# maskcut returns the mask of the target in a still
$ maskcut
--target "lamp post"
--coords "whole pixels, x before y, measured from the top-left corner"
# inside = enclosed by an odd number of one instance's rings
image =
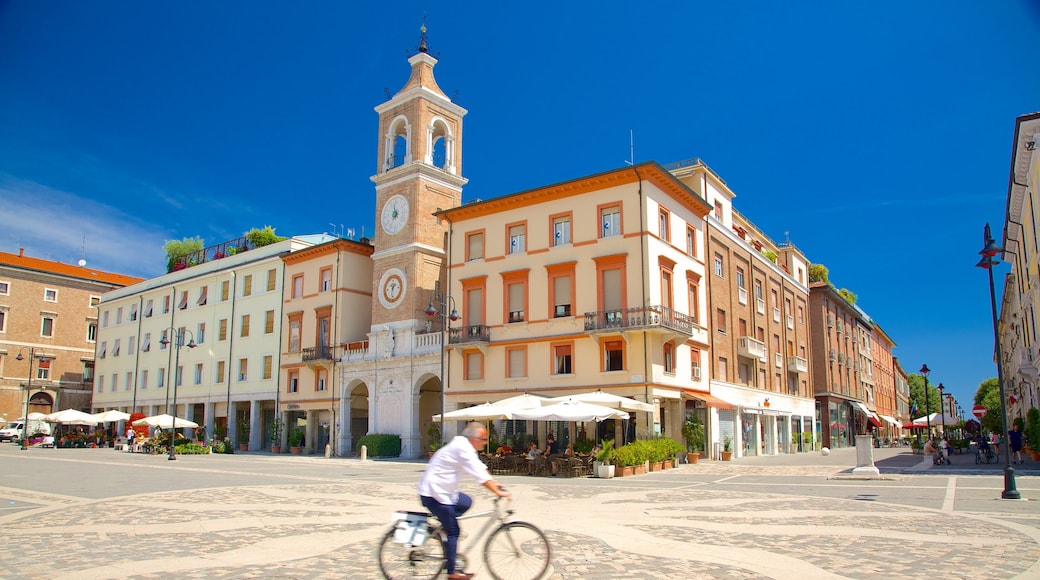
[[[942,437],[946,438],[945,413],[945,405],[943,397],[944,386],[941,382],[937,387],[940,394],[940,406],[941,410],[942,430]]]
[[[992,238],[988,221],[984,228],[984,248],[979,252],[982,258],[976,266],[985,269],[988,274],[995,348],[1001,409],[1002,430],[1005,435],[1008,431],[1007,416],[1007,404],[1002,367],[1003,358],[999,335],[999,323],[996,306],[994,282],[992,269],[1001,262],[995,257],[1004,250]],[[1005,461],[1004,478],[1004,489],[1001,495],[1002,499],[1020,499],[1021,495],[1016,487],[1014,470],[1011,466],[1009,445],[1004,444]]]
[[[456,321],[460,318],[455,306],[453,298],[449,295],[435,291],[430,303],[424,311],[429,317],[440,315],[442,324],[441,332],[440,359],[441,395],[440,413],[441,417],[441,437],[442,443],[444,438],[444,431],[443,426],[446,401],[447,378],[445,374],[445,355],[448,338],[448,323]],[[441,308],[439,312],[435,305],[434,300],[439,302]]]
[[[33,362],[36,358],[35,351],[35,347],[28,347],[30,356],[29,359],[29,369],[27,378],[25,411],[23,419],[23,429],[21,445],[21,450],[26,451],[28,448],[28,440],[29,410],[31,391],[32,370]],[[24,360],[22,353],[26,347],[21,347],[15,359],[19,361]]]
[[[927,439],[931,439],[932,434],[931,430],[930,415],[930,409],[928,389],[928,375],[930,371],[926,364],[923,364],[919,372],[921,373],[925,381],[923,394],[926,406]]]
[[[169,337],[169,333],[175,334],[175,339],[173,345],[175,352],[174,366],[172,370],[172,387],[173,393],[171,410],[169,412],[171,417],[170,448],[169,460],[176,460],[175,449],[177,390],[178,383],[179,351],[182,346],[187,346],[190,350],[197,346],[193,339],[193,334],[188,330],[184,329],[178,330],[172,327],[163,330],[163,335],[160,343],[165,347],[171,344]],[[189,340],[185,345],[185,335],[190,336]]]

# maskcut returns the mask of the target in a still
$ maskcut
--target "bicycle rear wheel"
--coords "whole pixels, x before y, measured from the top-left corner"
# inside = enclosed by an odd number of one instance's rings
[[[391,527],[380,543],[378,551],[378,559],[380,570],[387,580],[410,579],[434,579],[440,574],[446,563],[443,543],[439,534],[435,530],[420,547],[394,542],[395,527]]]
[[[536,580],[543,577],[549,566],[551,555],[550,545],[544,534],[534,525],[524,522],[509,522],[500,526],[492,532],[484,547],[485,562],[491,575],[497,580]]]

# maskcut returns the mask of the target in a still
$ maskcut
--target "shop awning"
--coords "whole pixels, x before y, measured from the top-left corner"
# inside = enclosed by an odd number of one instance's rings
[[[880,420],[874,416],[868,415],[868,420],[869,420],[871,424],[878,428],[882,427],[882,424]]]
[[[891,424],[897,428],[902,428],[902,424],[894,418],[890,416],[882,414],[879,414],[879,417],[883,420]]]
[[[683,392],[692,398],[702,401],[709,407],[731,410],[735,407],[733,405],[711,394],[700,391],[696,391],[688,389],[683,389]]]

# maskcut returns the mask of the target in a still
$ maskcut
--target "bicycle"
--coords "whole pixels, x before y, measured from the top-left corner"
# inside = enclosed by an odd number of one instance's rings
[[[550,545],[543,532],[531,523],[510,519],[515,510],[509,508],[503,509],[499,498],[495,498],[493,509],[460,516],[459,521],[484,517],[489,519],[468,542],[464,550],[460,544],[456,559],[457,570],[467,570],[465,554],[475,547],[479,539],[488,534],[484,546],[484,559],[491,576],[497,580],[536,580],[542,578],[548,569],[551,557]],[[399,512],[394,513],[394,522],[381,541],[378,552],[379,569],[387,580],[396,580],[406,578],[435,578],[443,572],[446,566],[444,543],[446,539],[436,518],[429,512]]]
[[[995,451],[991,447],[987,446],[983,448],[976,448],[975,464],[983,463],[988,464],[998,461]]]

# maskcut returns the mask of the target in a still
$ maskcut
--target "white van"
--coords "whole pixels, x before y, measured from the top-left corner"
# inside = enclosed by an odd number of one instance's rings
[[[23,420],[11,421],[4,429],[0,429],[0,441],[13,441],[20,442],[23,431]],[[29,420],[29,431],[28,435],[31,436],[36,433],[51,434],[51,429],[50,424],[40,420]]]

